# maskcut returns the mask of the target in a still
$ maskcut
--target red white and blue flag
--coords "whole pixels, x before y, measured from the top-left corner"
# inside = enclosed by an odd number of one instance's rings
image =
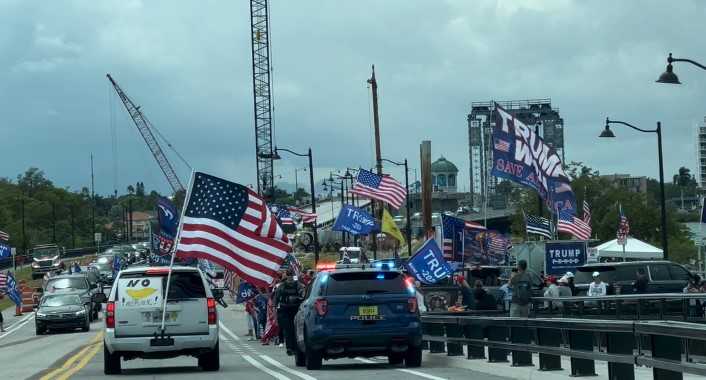
[[[10,239],[10,235],[7,233],[1,230],[0,231],[0,240],[4,241],[8,241]]]
[[[193,178],[182,219],[182,224],[177,247],[177,256],[210,260],[232,270],[243,279],[258,287],[266,287],[274,282],[278,270],[291,250],[291,246],[287,237],[262,198],[248,187],[200,172],[195,172]]]
[[[559,210],[557,226],[557,231],[568,233],[580,240],[588,240],[591,235],[591,229],[590,225],[586,224],[582,219],[578,218],[569,212],[563,210]]]
[[[282,226],[287,225],[295,225],[295,222],[286,206],[276,205],[271,205],[270,207],[271,211],[275,214],[277,219]]]
[[[380,176],[369,171],[361,168],[357,174],[356,182],[350,192],[361,196],[381,201],[389,204],[396,209],[400,208],[404,202],[407,195],[405,187],[389,175],[384,175]]]
[[[300,216],[303,224],[315,223],[317,219],[317,215],[316,213],[308,212],[302,209],[296,207],[290,206],[289,205],[288,209],[291,213]]]
[[[623,212],[622,205],[619,205],[619,224],[618,229],[616,235],[618,244],[622,245],[626,245],[630,229],[629,222],[627,218]]]

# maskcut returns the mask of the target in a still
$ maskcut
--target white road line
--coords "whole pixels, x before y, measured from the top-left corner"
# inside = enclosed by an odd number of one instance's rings
[[[261,359],[265,360],[279,369],[299,377],[305,380],[317,380],[316,378],[304,373],[290,368],[286,366],[274,359],[266,355],[259,355]]]
[[[432,380],[447,380],[447,379],[431,375],[421,372],[413,370],[407,369],[396,368],[395,370],[399,371],[418,376],[424,378]],[[356,358],[358,361],[369,364],[380,364],[382,363],[362,358]]]
[[[222,321],[219,321],[219,325],[221,329],[222,329],[229,335],[234,338],[235,341],[240,341],[240,338],[229,329],[228,329]]]
[[[27,324],[34,318],[34,314],[32,314],[20,321],[12,325],[12,327],[6,330],[6,332],[2,335],[0,335],[0,339],[4,338],[8,336],[17,331]]]
[[[249,355],[242,355],[243,358],[251,364],[262,371],[280,380],[291,380],[290,378],[280,373],[270,369],[266,367],[262,364],[253,358]]]

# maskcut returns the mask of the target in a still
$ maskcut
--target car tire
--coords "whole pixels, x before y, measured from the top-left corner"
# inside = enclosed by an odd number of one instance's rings
[[[115,353],[111,354],[107,348],[104,342],[104,374],[108,375],[119,374],[121,373],[121,359],[119,354]]]
[[[46,333],[46,328],[44,327],[36,326],[36,335],[42,335]]]
[[[322,356],[322,352],[317,350],[307,349],[305,353],[305,362],[307,370],[320,370],[322,367],[323,358]]]
[[[392,353],[388,354],[388,361],[390,365],[398,365],[402,363],[403,362],[405,358],[405,354],[403,353]]]
[[[298,346],[295,349],[295,365],[298,367],[304,367],[306,364],[306,358],[305,353],[300,350]]]
[[[90,329],[90,318],[87,317],[85,321],[84,326],[82,326],[82,331],[85,332],[89,331]]]
[[[198,357],[198,366],[202,368],[202,370],[207,371],[218,371],[220,368],[220,360],[219,353],[220,355],[219,346],[218,342],[215,347],[210,351]]]
[[[406,353],[404,359],[406,367],[413,368],[420,367],[422,360],[422,350],[421,346],[419,347],[415,347],[411,346]]]

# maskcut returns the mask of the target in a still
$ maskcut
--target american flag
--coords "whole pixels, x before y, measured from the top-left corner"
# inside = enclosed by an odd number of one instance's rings
[[[201,258],[213,261],[234,272],[244,280],[258,287],[264,287],[273,283],[277,272],[291,248],[288,238],[276,221],[269,208],[260,196],[245,186],[196,171],[190,187],[177,248],[177,255],[181,257]]]
[[[620,245],[626,245],[630,229],[629,222],[627,218],[623,212],[622,205],[620,205],[619,210],[619,224],[617,232],[617,240]]]
[[[487,238],[488,250],[493,252],[500,253],[506,253],[512,246],[511,240],[507,237],[497,233],[491,233],[493,234],[488,234]]]
[[[8,277],[6,273],[0,273],[0,294],[4,294],[6,291]]]
[[[510,144],[508,141],[501,139],[496,139],[494,142],[494,148],[497,150],[504,152],[509,152],[510,148]]]
[[[236,286],[235,285],[236,281],[236,276],[235,272],[225,267],[224,272],[224,287],[229,290],[231,294],[235,294],[237,290]]]
[[[302,209],[296,207],[290,206],[288,208],[290,212],[299,215],[302,219],[302,223],[307,224],[311,223],[315,223],[317,219],[317,214],[315,213],[307,212]]]
[[[295,224],[294,220],[287,207],[277,205],[273,205],[269,208],[275,213],[277,219],[281,225],[293,225]]]
[[[357,174],[356,182],[350,192],[358,195],[385,202],[397,209],[401,207],[407,195],[404,187],[397,181],[388,175],[384,175],[380,176],[369,171],[361,168]]]
[[[590,226],[591,224],[591,212],[590,207],[587,201],[585,199],[583,202],[583,216],[582,218],[585,223]]]
[[[1,230],[0,231],[0,240],[7,241],[10,239],[10,235],[7,233]]]
[[[478,223],[470,221],[464,221],[464,224],[465,228],[470,229],[481,230],[485,230],[488,229],[484,226]]]
[[[558,218],[557,229],[559,232],[563,232],[568,233],[581,240],[588,240],[591,235],[591,227],[582,220],[576,217],[572,214],[566,211],[560,210]]]
[[[526,230],[528,234],[536,234],[551,239],[553,238],[553,233],[552,224],[549,219],[533,215],[525,215],[526,225]]]
[[[302,274],[302,266],[300,262],[294,255],[290,253],[285,260],[286,264],[292,272],[293,275],[299,277],[297,278],[301,278]]]

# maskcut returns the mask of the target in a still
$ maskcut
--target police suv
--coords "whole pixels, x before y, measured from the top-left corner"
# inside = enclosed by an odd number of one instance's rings
[[[104,373],[109,374],[116,374],[121,372],[121,359],[128,360],[137,358],[154,359],[170,358],[183,355],[193,356],[197,358],[199,367],[207,371],[219,371],[219,334],[216,302],[203,274],[198,268],[175,266],[172,270],[166,309],[164,331],[162,331],[163,305],[169,267],[140,267],[127,269],[120,272],[113,285],[106,305],[104,349]]]
[[[312,370],[321,369],[323,359],[387,356],[390,364],[400,364],[404,361],[406,367],[417,367],[421,365],[422,353],[422,334],[417,300],[411,278],[406,279],[402,273],[382,263],[376,265],[338,266],[334,270],[320,272],[308,287],[303,301],[295,318],[295,325],[297,345],[295,353],[296,365]]]

